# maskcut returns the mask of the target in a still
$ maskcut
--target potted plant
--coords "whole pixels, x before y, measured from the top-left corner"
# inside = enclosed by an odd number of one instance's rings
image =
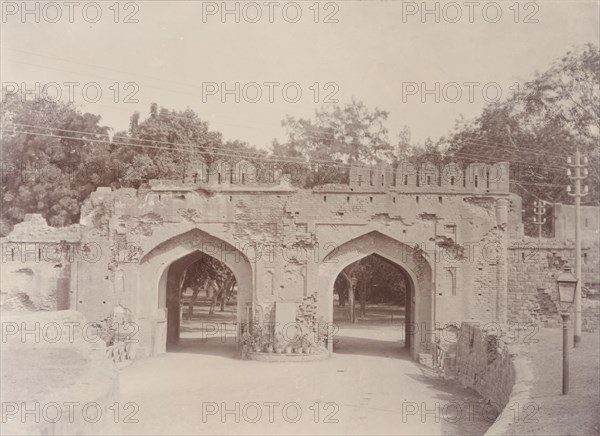
[[[288,342],[287,342],[285,347],[285,351],[288,355],[292,354],[293,348],[292,344]]]
[[[285,346],[285,342],[281,333],[282,332],[277,332],[275,336],[274,343],[274,347],[275,351],[277,354],[281,354],[284,352]]]
[[[266,345],[265,350],[268,353],[273,353],[274,351],[274,346],[272,341],[268,341]]]
[[[241,338],[240,342],[241,346],[241,351],[242,359],[246,358],[246,357],[248,353],[251,349],[251,336],[249,332],[243,332]]]
[[[301,349],[304,354],[308,354],[310,353],[310,349],[313,341],[313,335],[310,329],[306,326],[302,325],[301,328],[301,332],[300,341]]]
[[[307,342],[306,353],[309,354],[316,352],[317,344],[316,338],[313,334],[309,334],[307,338]]]
[[[252,348],[254,352],[260,352],[261,350],[261,338],[259,337],[254,337],[252,343]]]
[[[261,352],[263,344],[263,339],[262,330],[259,325],[254,325],[251,331],[248,336],[247,342],[250,349],[254,352]]]
[[[298,340],[300,351],[299,349],[299,353],[310,354],[314,344],[316,343],[316,339],[315,334],[309,325],[301,324],[300,327],[300,335]]]
[[[315,333],[315,346],[314,352],[325,352],[328,350],[328,346],[333,340],[333,335],[329,328],[327,324],[323,322],[324,323],[320,323]]]
[[[302,354],[302,344],[300,340],[297,340],[293,345],[293,350],[294,354]]]

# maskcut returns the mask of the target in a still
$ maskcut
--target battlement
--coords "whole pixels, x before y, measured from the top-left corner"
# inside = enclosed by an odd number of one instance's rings
[[[441,192],[490,193],[509,193],[509,162],[503,162],[493,164],[475,163],[462,167],[455,163],[451,163],[437,166],[431,163],[425,163],[421,165],[405,162],[400,165],[397,169],[376,167],[351,167],[349,186],[363,190],[368,189],[405,192]]]
[[[335,190],[417,192],[493,193],[509,193],[509,162],[502,162],[494,164],[475,163],[464,166],[455,163],[451,163],[437,166],[431,163],[425,163],[418,165],[408,162],[401,163],[398,168],[386,167],[350,166],[349,170],[345,169],[335,172],[338,168],[331,165],[310,165],[303,163],[288,163],[266,162],[258,164],[244,160],[232,161],[219,160],[208,164],[202,160],[190,164],[184,174],[181,183],[188,186],[205,185],[212,189],[226,187],[271,187],[283,184],[293,184],[309,174],[317,185],[324,187],[337,185]],[[338,172],[343,174],[344,183],[340,183]]]
[[[187,184],[206,184],[215,186],[224,185],[275,185],[279,184],[282,177],[282,170],[277,168],[274,164],[259,164],[243,160],[233,161],[223,160],[219,160],[209,163],[202,160],[197,160],[189,163],[183,175],[183,182]]]

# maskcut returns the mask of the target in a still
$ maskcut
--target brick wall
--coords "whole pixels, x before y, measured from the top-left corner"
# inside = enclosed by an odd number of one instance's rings
[[[489,401],[501,411],[508,403],[516,377],[515,369],[512,362],[513,358],[506,342],[504,333],[500,335],[497,328],[484,330],[485,323],[478,324],[469,322],[461,325],[454,349],[456,354],[455,361],[456,378],[464,386],[472,388]]]
[[[508,252],[508,323],[534,323],[550,327],[558,325],[560,321],[559,313],[561,309],[558,300],[556,278],[567,266],[574,267],[574,248],[572,242],[527,238],[520,241],[513,241]],[[582,291],[582,329],[589,332],[598,331],[600,319],[600,248],[599,242],[584,241],[582,245],[582,274],[583,278]],[[569,308],[572,314],[573,308]]]
[[[7,310],[25,309],[34,310],[61,310],[69,308],[73,292],[71,278],[79,247],[80,232],[78,226],[59,228],[48,226],[45,220],[39,215],[27,214],[23,222],[16,225],[10,235],[0,240],[2,271],[0,278],[0,309]]]

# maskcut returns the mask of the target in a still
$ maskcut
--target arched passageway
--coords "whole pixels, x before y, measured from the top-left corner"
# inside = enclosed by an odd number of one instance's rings
[[[434,319],[432,299],[432,269],[424,254],[412,247],[378,231],[373,231],[354,238],[337,246],[327,254],[319,267],[319,302],[321,307],[326,308],[325,318],[330,322],[335,322],[334,313],[334,292],[335,284],[340,274],[347,273],[349,267],[372,255],[376,255],[378,259],[382,259],[393,265],[405,278],[407,300],[405,300],[404,327],[405,339],[404,343],[410,350],[411,356],[416,357],[421,349],[427,347],[427,342],[432,338],[423,333],[429,331],[433,331]],[[329,352],[334,352],[332,345]]]
[[[186,271],[196,263],[210,261],[222,264],[224,268],[230,271],[235,283],[236,295],[235,322],[213,322],[208,334],[205,330],[204,335],[219,338],[224,337],[230,344],[234,344],[238,329],[247,323],[251,312],[252,302],[253,276],[251,264],[245,256],[230,243],[199,229],[195,229],[167,239],[154,247],[140,261],[139,287],[138,298],[146,300],[140,305],[149,318],[150,330],[146,336],[142,331],[142,339],[152,350],[151,354],[157,355],[165,352],[179,341],[181,334],[182,308],[181,290],[185,281]],[[236,331],[232,331],[232,324],[236,325]],[[154,305],[150,305],[147,301],[154,301]]]
[[[195,251],[173,262],[164,273],[166,276],[167,340],[167,351],[174,351],[182,347],[186,348],[202,346],[207,349],[209,345],[216,343],[232,347],[236,345],[237,333],[237,320],[242,317],[239,307],[231,307],[227,300],[237,301],[235,275],[224,263],[200,251]]]
[[[414,285],[404,269],[377,254],[371,254],[345,267],[340,273],[334,282],[333,320],[340,327],[348,328],[359,327],[364,327],[374,332],[386,330],[390,333],[395,332],[395,341],[399,342],[396,346],[410,349],[412,335],[406,335],[411,319],[411,303],[414,291]]]

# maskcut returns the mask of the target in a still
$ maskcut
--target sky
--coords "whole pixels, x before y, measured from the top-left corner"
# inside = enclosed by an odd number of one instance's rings
[[[23,2],[2,2],[1,77],[3,88],[24,83],[36,98],[72,100],[83,110],[102,115],[102,123],[117,131],[126,129],[132,112],[139,111],[146,118],[152,102],[170,109],[191,108],[227,139],[239,139],[261,148],[268,148],[274,138],[285,139],[285,131],[280,122],[288,115],[308,118],[322,105],[345,104],[356,98],[370,107],[389,110],[388,126],[392,141],[405,124],[411,128],[413,140],[436,139],[452,130],[458,117],[476,118],[486,103],[512,94],[518,84],[530,79],[575,46],[600,41],[598,1],[529,1],[436,2],[364,1],[234,2],[171,1],[99,2],[77,2],[71,11],[63,2],[54,2],[57,7],[38,2],[26,3],[32,12],[23,15]],[[424,8],[433,12],[423,15]]]

